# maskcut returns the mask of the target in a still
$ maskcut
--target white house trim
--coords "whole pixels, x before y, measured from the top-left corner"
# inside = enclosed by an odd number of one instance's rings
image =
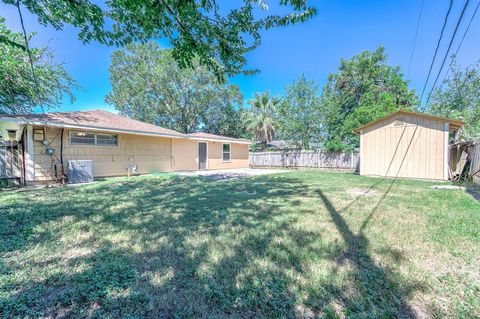
[[[32,125],[27,125],[26,128],[26,132],[27,132],[26,136],[25,161],[25,181],[28,182],[34,182],[35,178],[34,165],[34,161],[33,140],[33,129]]]
[[[444,180],[448,180],[449,178],[449,173],[448,175],[449,169],[449,122],[445,123],[444,132],[444,175],[443,173]]]

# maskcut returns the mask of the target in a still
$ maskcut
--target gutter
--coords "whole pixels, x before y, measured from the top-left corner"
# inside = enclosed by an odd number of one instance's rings
[[[18,124],[29,125],[33,125],[55,127],[65,129],[69,129],[88,130],[93,131],[108,132],[130,134],[149,136],[154,136],[172,138],[183,139],[187,139],[201,141],[226,142],[230,143],[247,144],[252,144],[248,141],[241,141],[233,139],[218,139],[195,137],[184,134],[157,133],[133,130],[114,129],[106,127],[91,126],[85,125],[76,125],[59,123],[44,121],[34,121],[25,119],[21,119],[8,117],[0,117],[0,122],[10,122]]]

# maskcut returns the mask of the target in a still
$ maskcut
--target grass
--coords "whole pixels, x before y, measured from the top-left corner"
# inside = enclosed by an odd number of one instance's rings
[[[432,190],[430,182],[398,180],[394,185],[391,181],[339,173],[294,172],[238,180],[216,181],[199,178],[163,175],[110,179],[89,185],[22,192],[0,192],[0,317],[51,317],[170,318],[177,317],[232,318],[275,317],[379,318],[396,317],[480,317],[480,204],[462,190]]]

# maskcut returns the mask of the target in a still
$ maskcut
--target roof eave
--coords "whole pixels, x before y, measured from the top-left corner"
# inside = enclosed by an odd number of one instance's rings
[[[361,134],[361,131],[366,128],[374,124],[391,117],[397,114],[401,113],[427,117],[445,121],[446,122],[450,124],[450,126],[456,127],[458,129],[464,125],[465,123],[462,121],[454,119],[451,119],[439,116],[416,112],[404,110],[398,110],[388,115],[368,123],[362,126],[358,127],[353,130],[354,133],[358,135]]]
[[[4,121],[11,122],[18,124],[28,125],[49,126],[53,127],[62,128],[85,130],[108,132],[117,133],[132,134],[148,136],[155,136],[172,138],[187,139],[204,141],[208,141],[229,143],[246,144],[250,145],[252,142],[244,140],[226,139],[220,139],[197,137],[188,135],[180,134],[161,133],[149,132],[133,130],[129,130],[95,126],[81,125],[76,125],[44,121],[32,120],[24,118],[4,117],[0,117],[0,121]]]
[[[246,144],[250,145],[252,143],[249,141],[243,140],[225,139],[218,139],[210,138],[196,137],[190,136],[185,138],[199,141],[209,141],[216,142],[231,143],[242,144]]]
[[[161,133],[132,130],[121,129],[105,127],[94,126],[84,125],[74,125],[70,124],[58,123],[46,121],[41,121],[31,120],[23,118],[22,119],[5,117],[0,117],[0,121],[5,121],[12,122],[18,124],[29,125],[48,126],[52,127],[73,129],[86,130],[117,133],[132,134],[150,136],[154,136],[174,138],[185,138],[185,136],[179,134]]]

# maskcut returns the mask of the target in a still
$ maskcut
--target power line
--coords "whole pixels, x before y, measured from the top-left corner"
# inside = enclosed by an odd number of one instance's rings
[[[455,52],[452,57],[452,59],[446,73],[445,74],[440,85],[440,89],[441,88],[448,74],[451,70],[451,69],[465,38],[474,20],[478,10],[480,7],[480,1],[479,1],[470,20],[468,25],[457,48]]]
[[[428,95],[427,99],[423,108],[423,112],[425,110],[427,106],[434,89],[443,69],[444,66],[447,58],[448,58],[450,50],[457,33],[465,12],[467,8],[470,1],[471,0],[466,0],[460,16],[458,20],[453,34],[451,38],[449,43],[448,48],[445,54],[440,68],[438,72],[434,82]]]
[[[368,219],[362,224],[361,231],[365,228],[369,220],[382,202],[386,197],[391,190],[397,179],[402,168],[404,162],[408,154],[410,148],[415,137],[417,131],[419,127],[418,123],[417,123],[414,131],[408,145],[397,172],[392,181],[385,192],[370,213]],[[422,112],[424,112],[427,105],[432,92],[440,75],[451,47],[454,40],[460,24],[463,18],[464,14],[470,0],[466,0],[466,2],[464,6],[461,14],[459,18],[455,29],[450,41],[447,51],[445,55],[433,86],[429,94],[427,101],[423,107]],[[424,88],[422,92],[422,97],[425,90],[437,53],[440,42],[442,38],[445,27],[452,6],[452,2],[451,0],[449,9],[447,13],[441,33],[434,56]],[[464,34],[464,38],[473,19],[473,16],[472,18],[465,33]],[[382,181],[386,178],[388,173],[389,167],[386,172],[384,178],[380,181]],[[396,154],[396,150],[393,156],[391,162],[392,164]],[[474,13],[474,17],[480,4],[480,1]],[[403,133],[398,142],[397,147],[403,135]]]
[[[413,59],[416,46],[417,38],[420,24],[423,10],[424,4],[424,0],[422,0],[419,14],[417,23],[416,28],[413,45],[409,63],[407,75],[407,78],[409,78]]]
[[[446,27],[448,20],[453,4],[453,0],[450,0],[450,2],[448,10],[444,19],[443,25],[441,31],[440,36],[437,42],[437,44],[431,64],[428,73],[427,78],[424,85],[422,90],[420,99],[420,103],[423,98],[432,70],[437,56],[441,41],[443,37],[444,31]]]

